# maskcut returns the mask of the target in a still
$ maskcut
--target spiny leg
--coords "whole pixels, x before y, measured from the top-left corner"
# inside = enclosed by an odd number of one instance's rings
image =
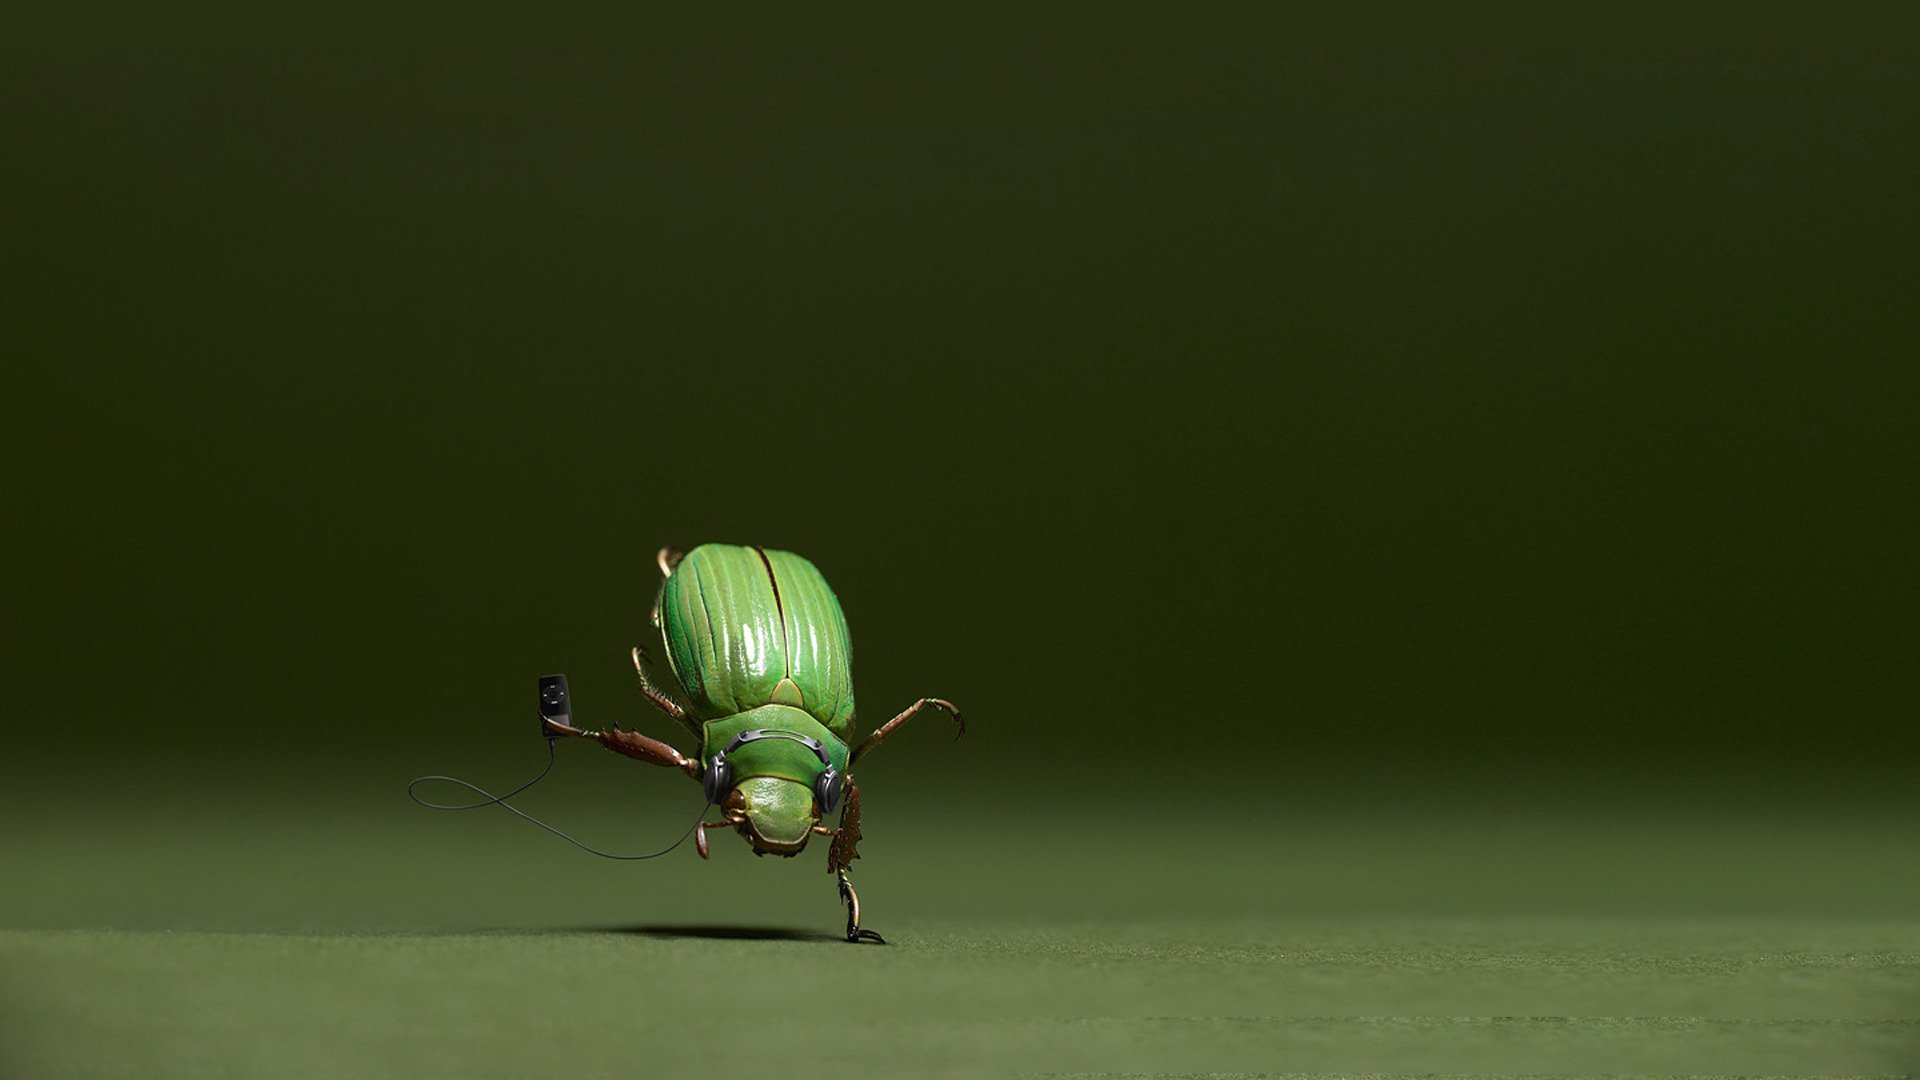
[[[652,680],[646,669],[646,664],[650,662],[650,657],[644,646],[636,645],[630,649],[630,657],[642,692],[654,706],[669,716],[696,737],[700,735],[699,725],[688,717],[686,710],[669,692],[661,690]]]
[[[848,867],[851,861],[858,858],[857,844],[862,837],[859,789],[850,774],[845,780],[845,799],[839,828],[830,832],[829,869],[836,877],[841,898],[848,908],[846,940],[853,943],[871,941],[884,944],[884,939],[878,933],[859,927],[860,908],[858,897],[850,882]]]
[[[831,838],[829,850],[829,873],[844,874],[852,861],[860,857],[857,846],[862,837],[860,791],[851,773],[844,780],[844,797],[839,828],[831,831],[824,830]]]
[[[949,713],[957,724],[956,739],[964,734],[966,727],[964,719],[957,707],[950,702],[939,698],[922,698],[870,734],[853,752],[850,762],[857,761],[863,754],[876,746],[893,730],[923,709],[930,706],[941,709]]]

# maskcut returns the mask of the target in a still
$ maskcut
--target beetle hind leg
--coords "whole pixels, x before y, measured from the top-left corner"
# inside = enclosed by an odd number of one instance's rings
[[[651,656],[643,645],[636,645],[630,648],[630,659],[642,693],[653,705],[697,737],[701,732],[701,724],[689,718],[686,708],[668,691],[657,686],[648,673],[647,666],[651,661]]]

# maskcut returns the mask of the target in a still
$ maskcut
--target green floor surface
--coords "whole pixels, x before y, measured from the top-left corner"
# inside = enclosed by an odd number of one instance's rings
[[[839,915],[820,851],[791,862],[753,859],[729,836],[704,865],[689,850],[640,866],[594,861],[500,815],[438,816],[350,799],[333,808],[246,815],[213,801],[142,813],[134,803],[14,819],[0,946],[0,1068],[11,1077],[489,1077],[1059,1075],[1905,1075],[1920,1070],[1920,926],[1912,822],[1870,814],[1604,813],[1589,805],[1533,814],[1362,801],[1223,829],[1209,814],[1165,818],[1122,836],[1061,813],[1040,829],[1007,814],[954,818],[875,813],[859,874],[871,922],[892,944],[852,948],[834,939]],[[544,807],[600,839],[620,830],[586,803]],[[674,833],[663,809],[648,835]]]

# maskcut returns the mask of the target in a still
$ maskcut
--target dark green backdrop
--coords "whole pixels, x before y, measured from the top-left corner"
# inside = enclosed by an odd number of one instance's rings
[[[959,748],[929,719],[883,754],[898,799],[944,810],[1017,790],[1143,809],[1263,769],[1280,789],[1384,777],[1427,787],[1585,783],[1634,795],[1679,779],[1876,790],[1909,773],[1915,746],[1916,203],[1920,85],[1909,71],[1845,65],[1135,62],[1052,57],[874,62],[494,63],[445,58],[152,60],[129,55],[13,65],[2,81],[13,569],[7,578],[13,772],[77,780],[86,764],[148,792],[284,775],[359,800],[440,765],[504,777],[538,760],[529,711],[537,673],[568,670],[584,720],[642,718],[622,654],[642,634],[661,542],[748,541],[807,553],[836,584],[853,624],[862,715],[870,724],[924,692],[960,700],[976,728]]]

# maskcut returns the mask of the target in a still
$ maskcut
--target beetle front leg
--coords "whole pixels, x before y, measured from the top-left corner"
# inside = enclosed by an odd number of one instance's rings
[[[859,858],[857,844],[862,837],[859,789],[850,774],[845,780],[845,797],[839,829],[828,831],[832,841],[829,850],[829,869],[836,877],[841,898],[848,908],[846,940],[851,943],[870,941],[885,944],[884,938],[875,932],[859,927],[860,907],[858,897],[850,882],[848,867],[852,860]]]
[[[956,739],[964,734],[966,727],[964,719],[957,707],[945,699],[933,698],[922,698],[869,735],[853,752],[849,762],[858,760],[866,752],[879,744],[890,732],[926,707],[932,706],[948,712],[957,724]]]
[[[857,846],[862,837],[860,792],[850,773],[845,779],[845,792],[839,828],[829,832],[831,839],[829,850],[829,872],[843,875],[852,861],[859,858]]]
[[[850,943],[869,941],[885,945],[885,939],[876,932],[859,926],[860,914],[860,904],[858,896],[852,886],[846,870],[842,868],[836,873],[841,898],[847,906],[848,913],[845,940]]]

